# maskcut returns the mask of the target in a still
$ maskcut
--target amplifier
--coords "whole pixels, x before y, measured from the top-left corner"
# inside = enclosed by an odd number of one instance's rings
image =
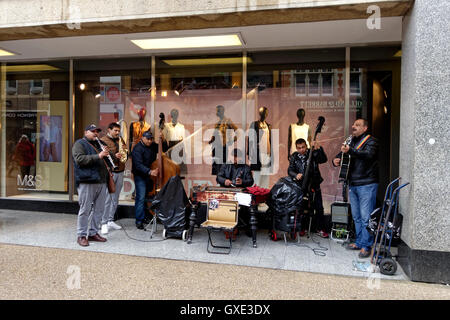
[[[346,224],[348,225],[350,221],[349,220],[351,213],[350,203],[344,202],[335,202],[331,204],[331,217],[332,223]]]

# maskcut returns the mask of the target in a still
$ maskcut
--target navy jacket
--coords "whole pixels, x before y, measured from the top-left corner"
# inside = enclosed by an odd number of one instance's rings
[[[144,178],[149,177],[151,164],[157,159],[158,149],[158,143],[153,143],[148,147],[140,140],[134,147],[131,154],[132,160],[132,171],[133,175],[137,175]],[[167,149],[167,143],[163,143],[163,151],[165,152]]]

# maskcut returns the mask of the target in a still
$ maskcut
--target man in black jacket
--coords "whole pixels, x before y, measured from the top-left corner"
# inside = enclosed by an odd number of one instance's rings
[[[234,162],[233,164],[228,163],[222,165],[218,174],[215,180],[223,187],[238,187],[243,188],[252,186],[254,183],[253,177],[249,166],[244,163],[242,159],[242,152],[238,149],[233,149]]]
[[[349,193],[349,197],[353,219],[355,224],[356,234],[356,239],[355,243],[349,244],[347,248],[353,250],[360,250],[359,257],[365,258],[370,256],[371,247],[373,243],[373,238],[367,228],[370,216],[376,205],[376,198],[379,181],[378,154],[378,143],[376,139],[367,133],[368,129],[368,122],[364,119],[357,119],[352,126],[352,140],[350,145],[343,145],[339,154],[333,160],[333,166],[340,166],[342,152],[350,155],[350,168],[348,177]]]
[[[139,229],[144,229],[144,224],[146,209],[146,196],[153,187],[153,182],[150,177],[153,176],[157,176],[159,172],[158,168],[151,170],[150,168],[153,162],[157,159],[158,149],[158,144],[154,142],[154,139],[151,131],[146,131],[139,142],[134,147],[131,154],[132,158],[132,171],[134,178],[136,194],[135,197],[135,207],[136,227]],[[167,144],[163,142],[163,151],[167,150]]]
[[[322,147],[316,142],[313,143],[313,153],[311,158],[312,164],[312,168],[310,172],[312,173],[311,182],[311,191],[313,199],[313,207],[315,211],[315,215],[314,216],[316,228],[319,235],[324,238],[328,238],[329,236],[326,230],[324,219],[324,212],[323,203],[320,185],[323,181],[319,168],[319,164],[326,163],[328,159]],[[296,180],[300,183],[302,183],[305,173],[310,151],[307,147],[306,141],[302,138],[298,138],[295,143],[297,151],[291,155],[288,170],[288,175]],[[304,231],[302,230],[300,234],[303,235]]]
[[[106,238],[101,237],[98,233],[100,225],[107,193],[107,187],[108,171],[104,159],[109,153],[108,149],[102,150],[97,139],[101,129],[92,123],[85,130],[84,137],[76,141],[72,148],[72,153],[74,164],[74,172],[76,185],[78,193],[78,200],[80,208],[78,213],[77,228],[77,241],[80,246],[88,246],[90,241],[106,242]],[[90,229],[88,224],[91,219],[91,224]]]

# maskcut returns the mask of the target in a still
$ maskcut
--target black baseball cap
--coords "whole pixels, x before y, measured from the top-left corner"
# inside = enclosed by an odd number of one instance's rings
[[[148,139],[152,139],[153,137],[152,133],[150,132],[152,131],[147,131],[143,133],[143,137],[147,138]]]
[[[90,124],[90,125],[86,127],[85,131],[102,131],[102,129],[101,128],[96,126],[95,124]]]

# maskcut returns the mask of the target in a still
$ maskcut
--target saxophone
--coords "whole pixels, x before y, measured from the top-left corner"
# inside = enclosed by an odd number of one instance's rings
[[[120,159],[121,162],[124,163],[127,161],[128,157],[128,149],[124,147],[127,146],[123,140],[122,136],[120,136],[119,139],[119,153],[122,155]]]
[[[128,151],[130,151],[126,148],[126,144],[123,137],[125,137],[126,140],[127,138],[127,123],[123,119],[118,122],[118,123],[121,127],[121,133],[119,137],[119,150],[118,152],[122,155],[119,162],[124,163],[127,161],[128,157]]]

